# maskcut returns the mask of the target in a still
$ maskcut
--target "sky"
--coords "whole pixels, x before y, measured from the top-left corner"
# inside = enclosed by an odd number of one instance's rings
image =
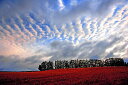
[[[38,70],[38,66],[41,62],[46,61],[64,60],[79,59],[103,59],[103,60],[107,58],[114,57],[124,58],[125,61],[128,62],[128,0],[0,0],[0,71],[34,71]]]

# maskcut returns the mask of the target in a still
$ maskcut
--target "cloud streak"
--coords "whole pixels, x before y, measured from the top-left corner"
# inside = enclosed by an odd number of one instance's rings
[[[82,0],[84,1],[73,0],[76,2],[72,2],[72,0],[67,0],[70,2],[66,4],[65,0],[60,0],[56,1],[50,0],[32,0],[32,3],[28,0],[21,1],[23,3],[30,4],[24,8],[20,8],[21,6],[20,1],[15,0],[13,0],[17,2],[13,3],[8,0],[0,2],[3,6],[0,10],[0,56],[0,62],[4,64],[0,68],[2,70],[37,70],[37,66],[43,61],[47,60],[68,59],[68,60],[73,59],[97,58],[100,59],[111,57],[122,57],[127,59],[128,51],[128,44],[127,46],[128,40],[128,29],[127,31],[128,25],[128,6],[124,0]],[[17,7],[18,10],[13,10],[13,7]],[[13,65],[15,69],[9,68]],[[7,8],[6,4],[10,6],[10,8]],[[36,7],[32,4],[35,2]],[[2,11],[6,9],[9,11]],[[105,17],[99,17],[103,15]],[[9,12],[11,12],[10,14],[9,16]],[[95,16],[92,15],[95,14]]]
[[[64,22],[73,20],[77,17],[86,16],[84,15],[94,17],[100,17],[98,18],[106,16],[108,13],[112,11],[111,9],[116,5],[127,3],[127,1],[125,0],[84,0],[83,2],[79,3],[76,5],[68,5],[70,6],[64,5],[64,7],[62,11],[58,10],[59,11],[54,11],[54,8],[53,10],[49,10],[48,13],[50,12],[51,13],[50,17],[53,22],[53,23],[57,23],[61,22],[62,19],[63,21]],[[61,7],[60,9],[62,9]]]
[[[64,4],[65,0],[59,0],[55,1],[49,0],[8,0],[0,2],[1,6],[0,11],[0,16],[5,17],[11,16],[15,16],[17,14],[22,14],[32,12],[39,15],[38,16],[42,21],[45,17],[48,21],[53,21],[50,23],[56,23],[56,24],[61,22],[62,19],[64,23],[65,21],[76,19],[74,18],[87,15],[90,16],[94,16],[99,17],[99,15],[102,16],[106,15],[110,12],[113,7],[113,6],[121,4],[127,3],[127,0],[84,0],[81,2],[76,1],[78,0],[73,1],[69,0],[69,3],[71,4]]]

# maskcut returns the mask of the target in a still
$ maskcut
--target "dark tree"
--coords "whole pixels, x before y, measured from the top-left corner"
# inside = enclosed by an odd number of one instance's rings
[[[53,62],[49,61],[50,62],[47,62],[46,66],[47,64],[47,70],[49,70],[53,69]]]
[[[58,60],[54,62],[49,61],[45,61],[40,64],[42,65],[39,65],[38,69],[41,71],[47,70],[54,69],[53,67],[55,67],[55,69],[68,68],[79,68],[92,67],[96,67],[111,66],[128,66],[128,63],[124,62],[125,61],[121,58],[108,58],[110,59],[106,59],[105,61],[95,59],[85,60],[77,60],[79,59],[75,60],[69,60],[71,61],[62,60]]]
[[[40,64],[38,68],[41,72],[42,70],[42,66]]]
[[[108,58],[110,59],[106,59],[105,62],[105,66],[124,66],[124,60],[121,58]]]

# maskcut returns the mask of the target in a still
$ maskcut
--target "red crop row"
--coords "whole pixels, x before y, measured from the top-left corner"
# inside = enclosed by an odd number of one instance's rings
[[[75,85],[73,84],[78,85],[128,85],[128,67],[94,67],[92,68],[80,68],[64,69],[50,70],[46,71],[28,72],[0,72],[0,85]]]

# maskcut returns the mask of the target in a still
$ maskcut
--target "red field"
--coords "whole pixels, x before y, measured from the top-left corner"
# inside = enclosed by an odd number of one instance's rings
[[[32,72],[0,72],[0,85],[128,85],[128,67],[95,67],[91,68],[82,68],[66,69],[50,70],[46,71]]]

